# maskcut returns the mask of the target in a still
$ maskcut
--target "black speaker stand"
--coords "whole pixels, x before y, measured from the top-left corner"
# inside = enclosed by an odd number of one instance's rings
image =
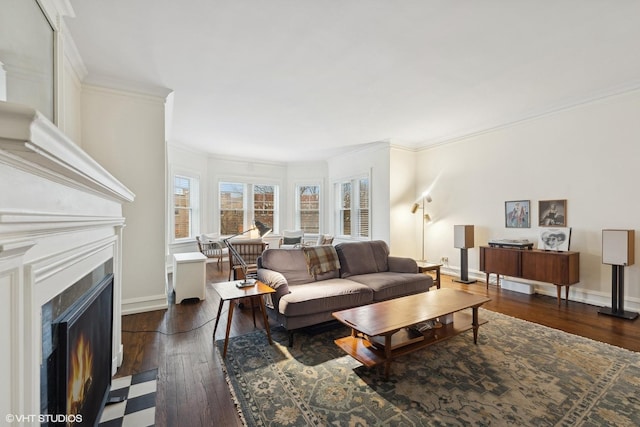
[[[461,248],[461,264],[460,279],[455,279],[452,281],[466,284],[476,283],[476,280],[469,280],[468,275],[468,255],[467,248]]]
[[[612,307],[610,308],[604,307],[597,312],[601,314],[617,317],[629,320],[633,320],[637,318],[639,314],[635,312],[625,311],[624,308],[624,265],[612,265]]]

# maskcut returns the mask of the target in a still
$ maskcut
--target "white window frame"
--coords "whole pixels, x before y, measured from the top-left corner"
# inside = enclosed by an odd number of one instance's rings
[[[371,198],[372,190],[371,179],[368,173],[338,180],[334,182],[335,208],[334,216],[336,235],[342,239],[365,240],[370,240],[372,233],[371,208]],[[367,209],[369,213],[368,218],[368,236],[360,236],[361,223],[360,206],[360,184],[361,180],[366,180],[368,184],[368,198]],[[342,204],[343,200],[342,185],[348,183],[351,185],[351,198],[350,202],[351,222],[351,230],[350,234],[345,234],[341,215],[343,208]]]
[[[257,180],[250,181],[252,182],[231,178],[229,179],[221,179],[218,181],[216,198],[218,201],[218,228],[222,233],[222,217],[221,213],[222,209],[221,203],[220,190],[223,183],[237,184],[243,186],[243,229],[240,231],[244,231],[253,227],[253,222],[255,218],[254,193],[255,186],[270,186],[274,188],[273,224],[267,224],[276,232],[279,224],[280,188],[280,184],[267,181]],[[233,234],[223,234],[228,237]]]
[[[200,192],[200,177],[197,175],[177,171],[171,174],[171,180],[170,205],[171,209],[170,222],[170,241],[175,243],[193,240],[196,236],[200,234],[200,217],[201,213]],[[190,212],[189,235],[186,237],[177,238],[175,235],[175,210],[177,209],[174,198],[176,188],[175,184],[176,178],[186,179],[189,181],[190,195]]]

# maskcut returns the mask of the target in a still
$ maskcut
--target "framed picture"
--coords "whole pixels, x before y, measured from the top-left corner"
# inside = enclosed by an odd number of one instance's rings
[[[530,200],[521,200],[517,201],[505,201],[505,224],[506,228],[530,228]]]
[[[567,227],[560,228],[553,228],[541,229],[539,236],[538,249],[553,251],[569,251],[571,232],[571,228]]]
[[[539,226],[548,227],[566,227],[567,223],[566,221],[567,211],[567,200],[547,200],[543,201],[539,201],[539,207],[538,211],[539,217]]]

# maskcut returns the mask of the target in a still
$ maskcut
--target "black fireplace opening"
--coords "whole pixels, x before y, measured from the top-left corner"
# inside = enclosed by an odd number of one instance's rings
[[[111,385],[113,309],[113,274],[108,274],[97,285],[93,287],[51,323],[54,350],[49,359],[48,414],[66,415],[65,421],[77,420],[79,425],[96,425],[107,400]]]

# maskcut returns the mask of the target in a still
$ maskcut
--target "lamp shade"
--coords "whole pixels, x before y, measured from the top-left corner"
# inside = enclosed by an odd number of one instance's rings
[[[258,231],[260,237],[263,237],[269,234],[272,230],[270,227],[261,222],[256,220],[255,222],[254,220],[255,227]]]

